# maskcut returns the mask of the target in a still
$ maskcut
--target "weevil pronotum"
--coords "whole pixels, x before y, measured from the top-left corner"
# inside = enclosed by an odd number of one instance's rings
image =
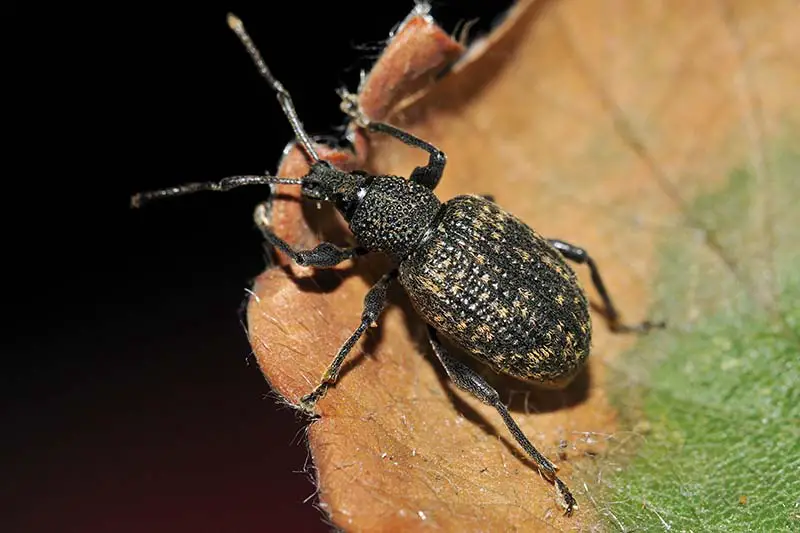
[[[568,488],[556,475],[556,467],[534,447],[515,422],[496,391],[474,370],[449,354],[438,338],[440,333],[493,370],[534,382],[563,388],[581,369],[590,351],[592,329],[587,298],[567,260],[588,266],[592,281],[603,302],[612,332],[644,332],[663,323],[622,324],[594,261],[585,250],[561,240],[545,238],[485,196],[463,195],[442,203],[433,192],[442,177],[447,156],[434,146],[389,124],[369,121],[359,110],[355,98],[343,92],[343,110],[367,131],[388,135],[430,154],[427,165],[413,169],[409,178],[342,171],[320,159],[294,108],[290,94],[270,71],[238,18],[229,14],[228,22],[247,50],[262,76],[268,81],[310,162],[310,171],[299,180],[265,175],[233,176],[217,182],[195,183],[134,195],[131,200],[133,207],[151,200],[204,191],[225,191],[245,185],[287,184],[300,186],[303,198],[332,202],[347,222],[358,246],[345,249],[325,241],[311,250],[297,250],[274,233],[270,227],[268,203],[260,204],[254,218],[265,239],[301,266],[327,268],[372,251],[387,254],[395,266],[367,292],[360,324],[338,351],[317,386],[301,399],[299,407],[310,414],[337,377],[344,359],[371,324],[379,318],[386,304],[388,287],[396,280],[405,290],[415,310],[426,323],[432,350],[455,385],[496,409],[513,436],[554,486],[567,515],[578,505]]]

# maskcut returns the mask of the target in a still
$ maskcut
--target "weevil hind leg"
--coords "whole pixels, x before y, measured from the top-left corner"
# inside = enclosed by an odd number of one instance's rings
[[[615,333],[644,333],[653,329],[660,329],[666,326],[665,321],[657,322],[645,321],[633,324],[626,324],[621,322],[619,314],[607,290],[596,264],[586,250],[559,239],[548,239],[549,243],[555,248],[567,259],[579,264],[585,264],[589,267],[592,281],[603,302],[605,312],[611,331]]]
[[[472,369],[460,361],[450,356],[445,347],[441,343],[434,327],[428,326],[429,341],[437,357],[444,367],[451,381],[459,388],[470,393],[483,402],[495,408],[500,415],[508,429],[515,439],[536,464],[540,470],[555,486],[559,496],[559,502],[564,507],[566,514],[570,515],[577,506],[576,501],[566,485],[556,476],[556,466],[540,453],[532,444],[519,427],[500,398],[496,390],[481,376]]]

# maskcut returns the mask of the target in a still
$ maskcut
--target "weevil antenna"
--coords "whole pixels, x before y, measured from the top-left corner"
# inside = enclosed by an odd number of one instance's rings
[[[255,45],[247,33],[241,20],[233,14],[228,14],[227,19],[228,24],[238,37],[246,49],[261,74],[267,81],[276,93],[277,98],[299,142],[305,150],[309,158],[315,163],[320,160],[309,136],[303,128],[289,93],[284,87],[272,74]]]
[[[131,197],[131,207],[138,208],[149,202],[166,198],[190,194],[201,191],[207,191],[224,192],[236,188],[249,185],[282,184],[301,185],[302,179],[283,178],[270,176],[241,175],[228,177],[216,182],[204,182],[188,183],[183,185],[152,191],[137,193]]]

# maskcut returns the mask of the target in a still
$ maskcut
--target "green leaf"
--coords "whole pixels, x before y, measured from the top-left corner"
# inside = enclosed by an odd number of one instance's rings
[[[653,531],[800,531],[800,249],[800,153],[795,135],[790,142],[774,142],[760,169],[748,163],[730,172],[725,190],[699,197],[685,213],[684,225],[698,227],[692,240],[683,232],[667,232],[661,240],[661,268],[657,285],[663,313],[672,318],[673,328],[640,341],[616,366],[617,382],[628,386],[619,390],[615,400],[637,436],[633,459],[609,479],[604,514],[617,529]]]

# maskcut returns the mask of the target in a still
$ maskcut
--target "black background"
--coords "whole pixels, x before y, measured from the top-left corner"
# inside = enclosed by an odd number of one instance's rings
[[[314,486],[303,471],[308,452],[294,413],[276,404],[250,353],[240,315],[246,289],[265,264],[263,245],[251,222],[252,209],[266,191],[248,188],[223,195],[197,195],[131,212],[127,205],[132,192],[235,174],[272,172],[291,132],[275,100],[224,20],[228,10],[239,15],[273,71],[292,93],[303,122],[312,134],[332,133],[343,123],[334,89],[342,85],[356,89],[359,69],[368,69],[392,27],[409,13],[412,2],[249,2],[216,0],[204,3],[114,2],[90,8],[68,1],[54,7],[36,3],[9,4],[4,19],[4,141],[2,201],[4,293],[0,502],[0,527],[5,531],[328,531],[313,503]],[[433,15],[448,32],[468,19],[480,18],[471,35],[487,31],[509,2],[435,2]]]

